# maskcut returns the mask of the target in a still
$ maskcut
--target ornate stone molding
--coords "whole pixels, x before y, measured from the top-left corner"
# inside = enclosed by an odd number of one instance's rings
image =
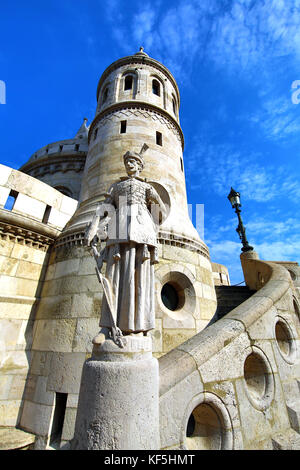
[[[189,250],[196,253],[201,255],[210,260],[209,250],[206,246],[201,243],[194,240],[182,237],[182,236],[171,233],[165,232],[159,232],[157,239],[160,245],[168,245]],[[79,231],[68,234],[66,237],[59,237],[55,243],[54,248],[58,248],[64,246],[83,246],[85,233],[84,231]]]
[[[38,176],[42,176],[45,174],[50,173],[52,174],[58,171],[63,172],[72,171],[79,172],[83,171],[84,166],[86,157],[86,152],[77,152],[83,155],[74,154],[62,155],[58,153],[53,155],[47,155],[34,161],[29,162],[22,166],[22,171],[35,177]]]
[[[172,84],[176,92],[177,96],[178,104],[178,109],[180,104],[180,97],[178,87],[174,77],[168,69],[159,62],[152,58],[148,57],[145,55],[133,55],[131,56],[124,57],[116,61],[109,66],[103,73],[99,81],[97,89],[96,97],[98,102],[99,93],[102,86],[105,81],[110,74],[115,70],[125,65],[131,64],[146,65],[151,66],[166,75]]]
[[[20,244],[27,245],[46,251],[50,245],[52,245],[60,233],[60,231],[40,222],[38,222],[24,216],[1,209],[0,210],[0,238],[6,240],[11,240]]]

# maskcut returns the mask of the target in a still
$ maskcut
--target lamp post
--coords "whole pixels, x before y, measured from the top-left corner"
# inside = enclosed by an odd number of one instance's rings
[[[252,251],[253,247],[249,245],[246,236],[246,230],[243,224],[241,217],[241,213],[240,206],[241,208],[240,197],[240,193],[236,192],[231,186],[231,190],[228,196],[228,198],[230,202],[238,217],[239,222],[238,226],[236,230],[239,236],[243,246],[241,250],[244,252]]]

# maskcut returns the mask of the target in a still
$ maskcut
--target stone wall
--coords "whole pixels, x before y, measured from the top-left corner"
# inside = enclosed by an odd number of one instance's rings
[[[242,263],[247,284],[252,288],[254,282],[258,290],[252,297],[221,319],[178,347],[159,359],[160,367],[160,414],[161,448],[168,449],[300,449],[300,416],[299,397],[300,375],[300,335],[299,298],[296,290],[286,269],[271,262],[263,262],[257,259],[248,259],[242,255]]]
[[[73,437],[81,375],[83,363],[91,354],[93,337],[98,333],[102,297],[103,293],[95,273],[95,263],[89,249],[83,245],[82,238],[64,240],[60,238],[50,256],[47,270],[35,319],[35,334],[31,350],[32,358],[25,403],[21,421],[22,428],[39,436],[37,446],[44,448],[53,440],[53,414],[56,408],[55,400],[63,395],[66,399],[61,442],[62,446]],[[176,247],[177,261],[174,261],[174,248],[167,244],[160,244],[159,249],[160,262],[156,270],[156,329],[152,332],[154,356],[159,357],[194,335],[208,323],[216,304],[214,287],[211,278],[211,266],[209,260],[180,247]],[[181,303],[176,311],[171,311],[164,306],[161,297],[161,289],[166,282],[174,283],[181,297]]]
[[[21,406],[24,398],[24,389],[31,357],[31,347],[35,332],[34,323],[36,309],[40,296],[45,272],[49,257],[49,249],[76,208],[78,202],[63,195],[54,189],[35,179],[11,168],[0,164],[0,312],[0,426],[13,426],[19,423],[20,419]],[[15,203],[5,210],[7,199],[11,193]]]
[[[228,270],[225,266],[218,263],[212,263],[212,272],[214,283],[215,286],[224,285],[230,285],[230,280]]]

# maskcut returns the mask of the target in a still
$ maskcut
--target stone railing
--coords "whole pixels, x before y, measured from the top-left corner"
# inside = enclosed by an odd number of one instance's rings
[[[0,426],[14,426],[18,424],[20,411],[24,397],[24,388],[29,368],[34,327],[34,318],[37,305],[40,299],[46,267],[49,259],[49,248],[57,238],[77,207],[77,201],[66,196],[46,184],[18,171],[0,164],[0,322],[0,374],[1,378],[0,397]]]
[[[246,282],[251,289],[260,289],[247,300],[225,316],[167,354],[159,359],[160,369],[160,413],[161,449],[279,449],[300,448],[300,409],[299,405],[300,361],[299,338],[300,334],[299,303],[296,292],[287,270],[282,266],[241,255]]]
[[[0,220],[2,232],[10,233],[14,236],[24,234],[26,229],[30,238],[36,238],[35,234],[51,239],[55,239],[69,220],[77,208],[78,201],[69,197],[64,195],[50,186],[23,173],[6,166],[0,164]]]

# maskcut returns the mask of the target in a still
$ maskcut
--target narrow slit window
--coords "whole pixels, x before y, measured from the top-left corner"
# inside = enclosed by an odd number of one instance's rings
[[[51,208],[51,206],[47,205],[43,216],[42,222],[46,224],[47,224],[49,219]]]
[[[4,209],[11,211],[12,211],[18,195],[18,192],[13,190],[11,190],[4,206]]]
[[[106,88],[103,94],[103,102],[104,104],[107,100],[108,96],[108,88]]]
[[[75,151],[79,151],[79,144],[75,144]]]
[[[127,122],[128,121],[125,120],[121,121],[120,129],[120,133],[126,133],[127,126]]]
[[[174,98],[172,98],[173,113],[176,115],[176,103]]]
[[[152,90],[153,94],[158,95],[156,96],[160,96],[160,85],[158,81],[154,79],[152,82]]]
[[[161,133],[157,131],[156,134],[156,144],[162,146],[162,135]]]
[[[133,85],[133,77],[131,75],[127,75],[125,78],[124,85],[124,90],[131,90]]]
[[[183,160],[184,159],[180,158],[181,170],[183,173]]]
[[[96,128],[94,134],[94,140],[96,140],[98,132],[98,128]]]
[[[59,151],[62,152],[63,148],[63,145],[60,145],[59,147]]]
[[[67,393],[56,393],[55,400],[55,406],[53,419],[50,440],[50,444],[55,444],[59,446],[61,439],[63,427],[66,408],[67,400]]]

